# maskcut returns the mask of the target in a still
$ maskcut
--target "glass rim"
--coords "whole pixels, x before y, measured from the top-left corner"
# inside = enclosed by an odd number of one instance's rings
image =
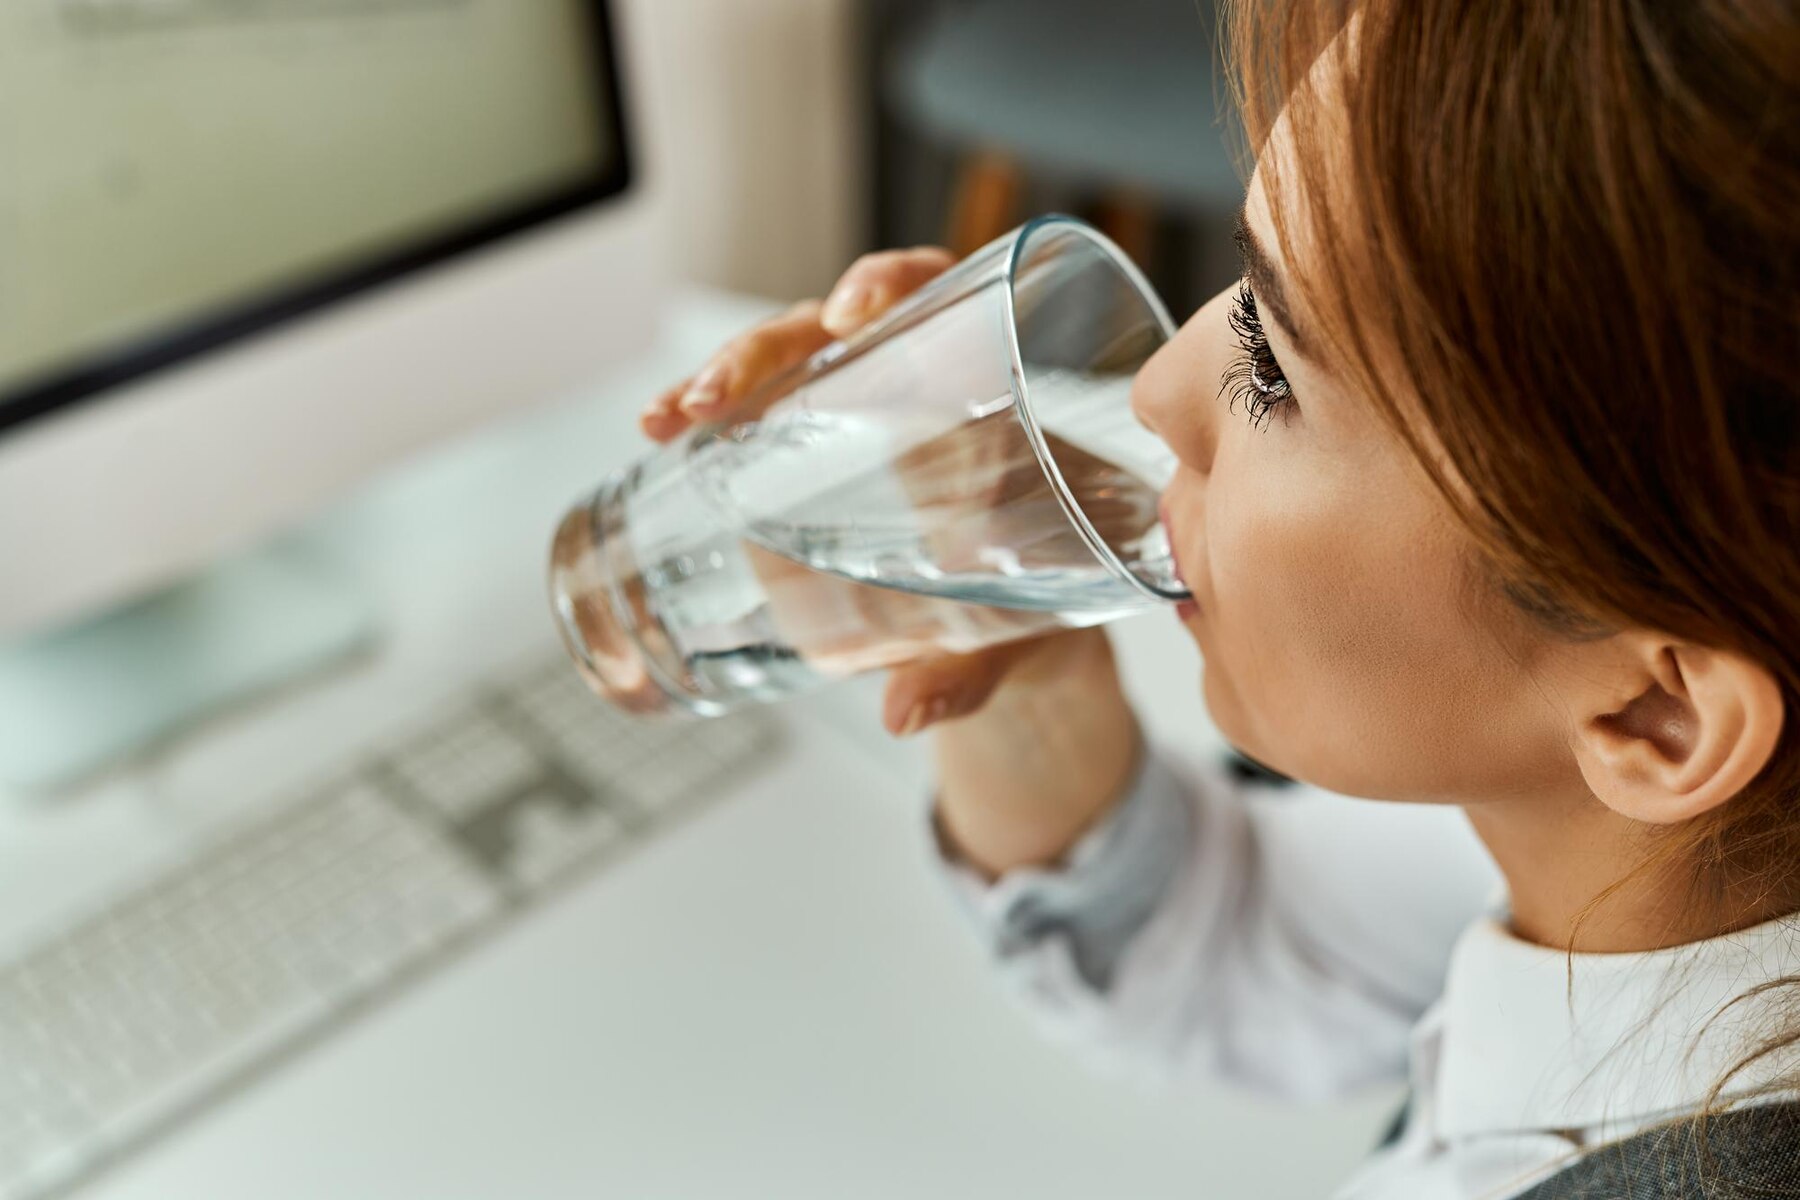
[[[1145,595],[1162,602],[1179,602],[1192,598],[1185,588],[1162,589],[1136,573],[1104,539],[1080,505],[1056,461],[1030,401],[1018,331],[1015,290],[1025,250],[1034,237],[1052,228],[1078,235],[1100,251],[1125,280],[1157,324],[1166,344],[1178,331],[1164,303],[1141,270],[1117,244],[1089,223],[1067,214],[1053,213],[1034,217],[1014,232],[1003,272],[1003,320],[1015,414],[1041,468],[1063,510],[1089,549],[1108,569]]]

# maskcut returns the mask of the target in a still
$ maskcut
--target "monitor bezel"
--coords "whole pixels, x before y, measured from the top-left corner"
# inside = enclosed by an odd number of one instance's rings
[[[630,189],[635,169],[610,0],[580,0],[587,17],[588,44],[595,70],[591,74],[602,132],[614,152],[592,172],[547,193],[442,233],[422,238],[387,255],[262,295],[129,342],[110,345],[67,367],[32,376],[8,390],[0,389],[0,435],[43,417],[98,398],[108,392],[250,338],[344,300],[363,295],[559,219],[588,210]]]

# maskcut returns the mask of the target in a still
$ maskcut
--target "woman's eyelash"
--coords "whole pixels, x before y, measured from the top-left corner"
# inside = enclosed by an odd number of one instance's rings
[[[1246,280],[1240,283],[1228,316],[1228,323],[1239,343],[1239,353],[1221,378],[1220,395],[1228,398],[1232,412],[1241,402],[1253,425],[1260,427],[1272,412],[1292,402],[1291,387],[1268,342],[1251,288]]]

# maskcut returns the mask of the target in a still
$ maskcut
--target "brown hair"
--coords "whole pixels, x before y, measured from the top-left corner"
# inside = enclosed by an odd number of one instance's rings
[[[1670,831],[1647,867],[1685,870],[1715,901],[1790,893],[1800,881],[1800,226],[1800,14],[1791,0],[1496,0],[1241,0],[1226,11],[1227,36],[1248,145],[1260,148],[1280,114],[1296,152],[1261,164],[1266,189],[1304,198],[1302,231],[1273,203],[1277,235],[1310,317],[1341,366],[1418,457],[1518,606],[1556,633],[1644,627],[1752,656],[1778,679],[1786,711],[1778,750],[1750,787],[1711,815]],[[1800,1040],[1797,1021],[1737,1065]]]

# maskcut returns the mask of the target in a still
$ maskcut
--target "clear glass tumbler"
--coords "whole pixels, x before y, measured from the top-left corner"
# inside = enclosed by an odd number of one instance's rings
[[[1037,218],[972,256],[845,341],[834,343],[752,395],[735,421],[697,428],[608,481],[566,515],[554,537],[550,585],[557,624],[584,677],[601,693],[628,710],[717,714],[748,702],[776,700],[850,674],[1109,620],[1185,597],[1159,517],[1158,499],[1175,466],[1169,450],[1134,419],[1128,399],[1133,375],[1174,332],[1167,311],[1134,265],[1105,236],[1071,217]]]

